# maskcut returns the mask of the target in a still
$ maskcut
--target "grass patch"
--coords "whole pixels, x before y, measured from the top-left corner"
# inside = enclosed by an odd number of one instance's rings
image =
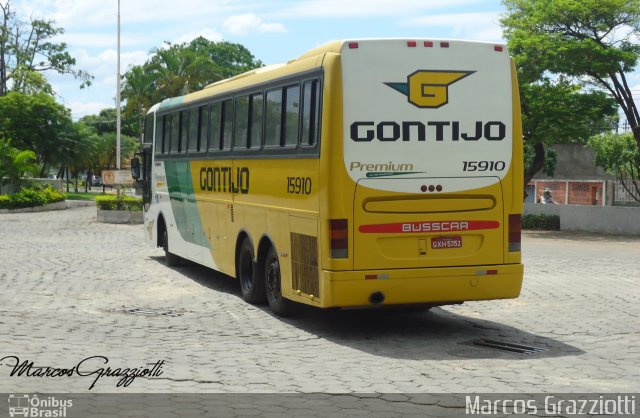
[[[97,196],[101,195],[97,193],[83,192],[67,192],[69,193],[64,193],[66,201],[67,200],[80,200],[95,201]]]
[[[98,208],[102,210],[110,210],[133,211],[143,211],[143,199],[136,197],[132,197],[121,195],[119,200],[116,195],[100,195],[95,199]]]

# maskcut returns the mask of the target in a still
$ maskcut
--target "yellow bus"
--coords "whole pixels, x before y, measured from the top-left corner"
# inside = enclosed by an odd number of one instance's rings
[[[263,67],[211,85],[198,92],[163,101],[148,111],[143,142],[144,163],[140,181],[146,182],[144,223],[147,243],[164,249],[168,266],[185,258],[238,279],[243,298],[250,303],[268,303],[277,315],[287,315],[297,303],[321,307],[366,307],[414,304],[430,306],[519,296],[523,275],[520,247],[520,224],[523,205],[523,153],[518,87],[514,66],[504,45],[465,41],[418,39],[339,40],[312,50],[286,64]]]

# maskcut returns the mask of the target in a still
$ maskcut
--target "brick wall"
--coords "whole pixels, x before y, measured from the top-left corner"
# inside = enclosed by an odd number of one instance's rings
[[[603,197],[604,181],[569,181],[565,180],[557,181],[538,180],[531,183],[535,188],[536,198],[536,202],[539,202],[539,198],[547,187],[551,191],[553,200],[559,204],[592,205],[603,206]]]

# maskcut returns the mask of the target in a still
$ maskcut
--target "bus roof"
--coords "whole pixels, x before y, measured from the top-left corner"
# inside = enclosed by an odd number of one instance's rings
[[[284,64],[272,64],[245,72],[230,78],[211,83],[201,90],[182,96],[165,99],[156,107],[152,107],[149,112],[166,110],[181,106],[184,104],[205,99],[218,94],[224,94],[244,87],[243,80],[256,75],[256,82],[266,81],[287,74],[288,66],[295,66],[299,69],[319,67],[322,61],[318,58],[328,53],[340,54],[347,44],[350,49],[355,49],[362,43],[380,43],[401,42],[407,45],[416,44],[422,44],[426,46],[429,43],[437,44],[452,43],[492,44],[504,47],[504,44],[487,42],[462,40],[449,40],[433,38],[363,38],[361,39],[348,39],[331,41],[308,51]]]

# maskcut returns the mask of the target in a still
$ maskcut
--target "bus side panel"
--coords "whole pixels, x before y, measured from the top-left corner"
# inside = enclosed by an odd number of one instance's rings
[[[505,218],[504,222],[508,225],[508,216],[522,214],[524,206],[524,171],[523,150],[522,127],[521,110],[519,90],[517,75],[515,65],[512,60],[511,65],[511,72],[513,111],[513,145],[511,171],[505,179],[512,183],[505,183],[505,190],[510,190],[510,192],[505,194]],[[509,251],[508,245],[504,247],[505,263],[512,264],[517,264],[521,263],[521,251]],[[509,231],[505,227],[504,236],[505,242],[509,242]]]
[[[245,187],[233,195],[234,219],[231,224],[232,231],[229,235],[233,238],[229,244],[229,258],[233,259],[236,239],[242,234],[249,236],[253,245],[256,262],[260,254],[260,243],[264,241],[274,246],[279,256],[282,292],[286,298],[309,302],[308,287],[300,286],[300,265],[307,265],[306,261],[300,259],[301,253],[298,243],[318,242],[318,231],[317,224],[320,189],[318,169],[318,157],[302,158],[292,156],[291,158],[252,159],[237,160],[234,164],[234,172],[244,171],[247,181],[243,183]],[[314,278],[309,276],[308,281],[315,281],[317,288],[319,281],[318,267],[316,261]],[[257,270],[256,274],[262,276],[263,272]],[[313,296],[318,297],[318,292]]]
[[[351,179],[346,171],[343,159],[344,148],[343,141],[343,94],[342,63],[340,55],[327,53],[323,62],[324,72],[324,91],[322,127],[322,138],[320,164],[320,171],[325,174],[321,177],[320,222],[319,228],[321,237],[320,252],[321,268],[327,270],[351,270],[353,266],[353,257],[339,259],[330,257],[329,223],[331,219],[342,219],[353,220],[353,202],[356,185]],[[348,227],[348,255],[353,254],[353,235],[352,228]]]

